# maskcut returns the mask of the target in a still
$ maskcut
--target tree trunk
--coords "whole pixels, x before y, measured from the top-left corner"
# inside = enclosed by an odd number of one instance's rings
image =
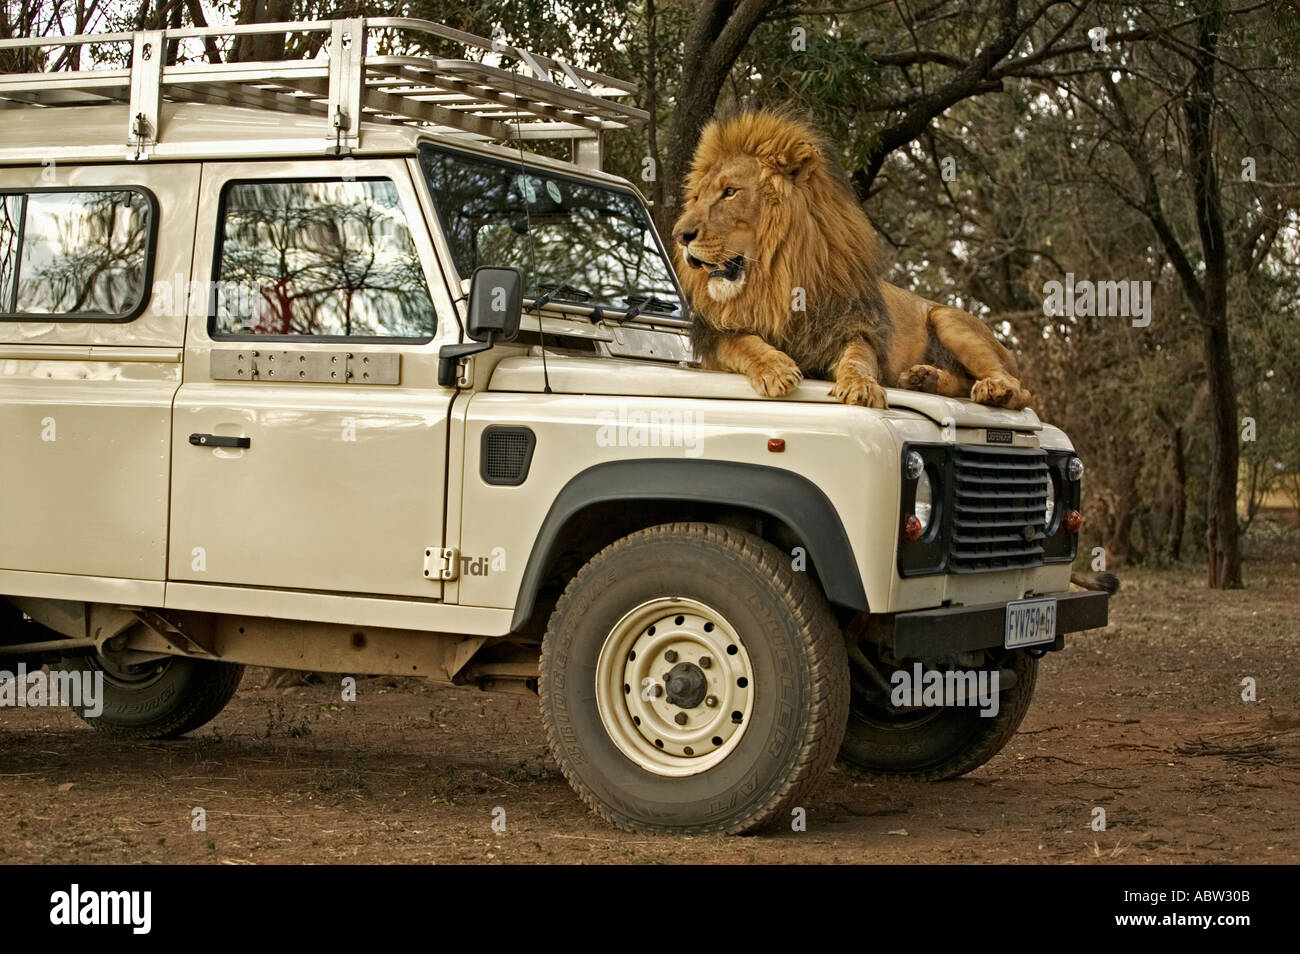
[[[1133,562],[1132,527],[1137,514],[1138,496],[1136,490],[1138,484],[1136,459],[1129,458],[1122,484],[1123,490],[1117,496],[1112,533],[1110,539],[1104,542],[1109,560],[1113,566],[1122,566]]]
[[[1243,584],[1238,534],[1237,489],[1239,462],[1236,395],[1233,386],[1231,358],[1228,350],[1226,320],[1212,322],[1207,315],[1203,339],[1207,371],[1209,375],[1212,410],[1212,436],[1207,498],[1207,530],[1208,584],[1216,588],[1240,588]]]
[[[1171,477],[1173,496],[1171,516],[1165,546],[1165,557],[1168,562],[1172,563],[1180,560],[1184,527],[1186,518],[1186,463],[1182,427],[1175,426],[1172,432],[1171,455]]]
[[[202,7],[201,0],[186,0],[187,7],[191,15],[194,26],[205,29],[208,25]],[[220,52],[215,40],[211,37],[204,37],[205,56],[211,64],[218,64],[222,62]]]
[[[1206,0],[1200,9],[1197,44],[1186,53],[1193,66],[1183,107],[1195,218],[1203,260],[1203,278],[1198,276],[1196,264],[1183,248],[1165,214],[1145,143],[1115,83],[1107,79],[1107,90],[1115,106],[1120,126],[1135,138],[1125,146],[1142,182],[1146,199],[1143,209],[1164,246],[1187,297],[1201,323],[1203,354],[1209,400],[1211,441],[1209,449],[1210,465],[1207,484],[1207,579],[1213,588],[1240,588],[1242,583],[1237,506],[1239,451],[1237,431],[1237,400],[1232,366],[1227,311],[1228,257],[1214,144],[1215,76],[1218,36],[1222,18],[1220,0]]]
[[[664,168],[656,171],[664,177],[663,202],[654,209],[655,225],[667,240],[681,205],[680,190],[701,131],[712,115],[720,92],[732,67],[755,29],[775,10],[791,0],[701,0],[687,33],[683,49],[682,78],[678,85],[677,100],[664,142]]]
[[[1207,488],[1207,532],[1208,584],[1216,588],[1238,588],[1243,586],[1238,526],[1237,493],[1239,471],[1238,410],[1230,348],[1227,308],[1228,258],[1222,214],[1222,200],[1214,147],[1215,71],[1218,37],[1222,16],[1219,0],[1212,0],[1201,15],[1192,78],[1185,107],[1196,221],[1204,257],[1203,294],[1201,312],[1203,349],[1211,404],[1211,441],[1210,470]]]
[[[284,34],[265,34],[236,37],[229,60],[239,62],[276,60],[284,58],[287,38]],[[292,0],[242,0],[237,20],[240,25],[289,21],[292,17]]]

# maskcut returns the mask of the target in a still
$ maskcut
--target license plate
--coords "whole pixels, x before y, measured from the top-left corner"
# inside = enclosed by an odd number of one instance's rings
[[[1057,599],[1053,597],[1010,602],[1006,605],[1004,647],[1010,649],[1054,642],[1056,630]]]

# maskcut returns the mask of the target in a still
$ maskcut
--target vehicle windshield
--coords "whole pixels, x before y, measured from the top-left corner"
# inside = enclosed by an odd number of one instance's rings
[[[465,279],[479,266],[514,266],[525,275],[525,296],[648,315],[682,316],[682,309],[670,267],[659,246],[645,208],[633,192],[482,157],[425,146],[420,152],[420,161],[460,276]]]

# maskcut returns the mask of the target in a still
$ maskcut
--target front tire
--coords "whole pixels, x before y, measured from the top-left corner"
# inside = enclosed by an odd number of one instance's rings
[[[1028,709],[1036,685],[1037,659],[1020,649],[986,661],[985,668],[999,668],[1013,672],[1016,681],[1000,694],[997,715],[982,717],[977,707],[954,707],[896,711],[886,702],[855,689],[846,733],[839,755],[842,764],[860,776],[935,781],[952,779],[973,771],[998,754],[1015,734]]]
[[[636,832],[748,832],[773,822],[801,804],[834,759],[844,732],[849,702],[848,662],[842,637],[821,591],[776,548],[753,534],[711,524],[668,524],[637,532],[605,548],[570,581],[550,620],[541,655],[539,694],[550,749],[566,778],[590,808],[617,827]]]
[[[84,708],[73,710],[95,729],[114,736],[139,739],[161,739],[177,737],[205,725],[220,713],[238,689],[244,670],[244,665],[172,656],[135,666],[118,665],[112,658],[93,655],[64,658],[57,668],[67,672],[103,675],[102,713],[94,717]]]

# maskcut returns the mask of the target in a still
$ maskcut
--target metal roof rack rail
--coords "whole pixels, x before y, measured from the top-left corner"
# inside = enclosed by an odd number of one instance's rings
[[[636,92],[635,84],[426,20],[378,17],[41,37],[0,40],[0,51],[26,49],[51,64],[46,70],[24,73],[0,73],[0,109],[128,102],[127,158],[142,159],[171,152],[159,140],[159,112],[162,102],[213,103],[321,116],[329,153],[345,155],[360,145],[365,121],[401,124],[501,142],[547,139],[571,140],[576,163],[599,169],[602,133],[649,120],[648,112],[619,101]],[[318,53],[310,58],[243,62],[169,62],[185,40],[201,42],[207,54],[243,36],[317,34]],[[484,59],[375,53],[402,35],[427,42],[457,44]],[[103,66],[80,69],[86,54]],[[127,67],[111,66],[115,54]]]

